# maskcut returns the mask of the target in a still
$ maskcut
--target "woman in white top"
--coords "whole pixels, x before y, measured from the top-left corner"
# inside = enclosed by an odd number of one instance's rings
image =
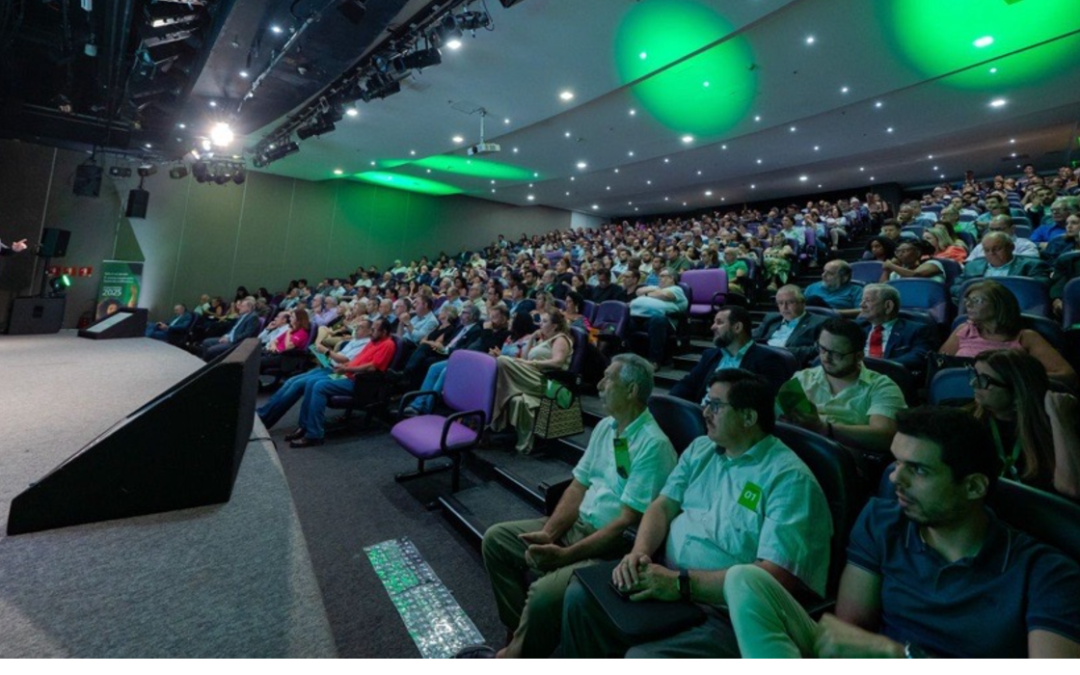
[[[922,278],[931,279],[945,284],[945,274],[944,267],[939,261],[926,257],[933,254],[933,246],[925,241],[913,239],[902,239],[895,249],[895,258],[884,262],[880,283],[885,283],[889,280],[907,278]]]

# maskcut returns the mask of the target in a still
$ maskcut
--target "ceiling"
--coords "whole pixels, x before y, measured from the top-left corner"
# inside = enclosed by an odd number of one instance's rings
[[[665,213],[891,183],[913,186],[960,179],[968,168],[980,175],[1014,172],[1023,161],[1048,170],[1076,158],[1080,97],[1080,15],[1073,0],[748,0],[523,0],[506,9],[498,2],[368,0],[356,24],[341,11],[342,0],[207,0],[196,64],[168,113],[149,125],[154,137],[134,135],[128,145],[167,161],[185,153],[214,121],[228,120],[241,135],[227,153],[264,148],[281,130],[292,130],[321,94],[347,105],[341,75],[358,71],[395,36],[399,50],[409,27],[448,9],[489,12],[492,25],[466,35],[460,50],[442,46],[442,63],[404,76],[400,93],[355,105],[358,114],[337,121],[333,132],[299,141],[299,152],[267,165],[262,171],[311,180],[357,180],[438,193],[461,194],[522,206],[542,205],[604,216]],[[486,141],[500,144],[502,152],[469,158],[465,148],[480,141],[482,107]]]

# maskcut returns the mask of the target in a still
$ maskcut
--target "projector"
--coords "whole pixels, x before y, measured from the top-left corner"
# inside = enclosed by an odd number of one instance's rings
[[[501,151],[501,145],[494,143],[480,143],[466,149],[469,156],[482,155],[486,154],[497,153]]]

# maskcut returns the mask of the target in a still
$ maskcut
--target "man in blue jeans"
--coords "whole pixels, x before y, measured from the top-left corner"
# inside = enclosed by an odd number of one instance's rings
[[[334,374],[345,377],[324,379],[314,383],[305,393],[300,412],[300,426],[286,437],[292,447],[297,448],[321,445],[324,441],[324,422],[323,417],[328,400],[332,396],[353,394],[356,376],[365,377],[386,371],[393,359],[397,344],[391,339],[387,321],[380,318],[372,324],[372,339],[356,357],[347,364],[334,366]]]
[[[256,411],[267,430],[272,428],[295,403],[303,399],[309,390],[315,383],[330,379],[334,371],[329,367],[321,367],[289,378],[267,402]],[[320,351],[324,351],[329,359],[337,364],[346,364],[356,357],[371,340],[371,322],[363,318],[357,326],[352,340],[343,344],[338,351],[328,351],[323,347],[319,346]]]

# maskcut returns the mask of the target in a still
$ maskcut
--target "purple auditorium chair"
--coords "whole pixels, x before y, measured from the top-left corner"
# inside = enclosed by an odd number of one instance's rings
[[[399,409],[403,411],[410,401],[420,396],[437,395],[451,412],[447,415],[431,414],[404,419],[396,424],[390,432],[394,440],[418,460],[417,471],[397,475],[395,480],[404,481],[445,470],[452,470],[451,491],[456,492],[460,487],[460,470],[462,453],[477,446],[487,425],[492,417],[497,377],[497,360],[490,355],[458,349],[449,358],[442,392],[410,392],[402,398]],[[427,469],[426,462],[441,457],[449,457],[450,463]]]
[[[691,290],[687,295],[689,303],[689,317],[705,317],[711,324],[711,319],[718,309],[726,303],[728,292],[728,282],[726,270],[718,269],[710,270],[687,270],[680,276],[680,285]]]
[[[412,351],[404,348],[400,337],[393,335],[389,337],[395,342],[395,355],[386,373],[375,373],[369,376],[356,378],[353,394],[333,396],[328,399],[327,408],[345,411],[340,420],[344,421],[351,417],[352,413],[359,409],[367,411],[370,419],[376,417],[375,413],[385,410],[390,394],[399,381],[392,373],[401,373]],[[370,392],[370,387],[377,387],[373,396]]]
[[[596,310],[595,318],[592,322],[593,327],[598,330],[601,338],[615,339],[620,341],[625,340],[630,317],[628,303],[616,300],[608,300],[600,304]]]
[[[883,265],[880,261],[862,261],[850,263],[852,274],[852,280],[861,281],[868,284],[874,283],[878,283],[882,273]]]
[[[929,279],[908,278],[892,280],[887,283],[896,288],[901,297],[901,307],[908,309],[917,309],[926,311],[940,327],[948,323],[951,309],[948,294],[948,290],[944,283]]]
[[[999,283],[1013,293],[1019,304],[1021,312],[1048,317],[1052,316],[1051,305],[1048,286],[1044,282],[1028,277],[1010,276],[994,277],[988,279]],[[988,280],[986,278],[977,278],[965,282],[960,288],[959,298],[963,298],[969,286],[976,282]]]
[[[588,320],[590,325],[594,324],[597,311],[597,305],[593,301],[585,300],[583,310],[582,308],[582,313]]]

